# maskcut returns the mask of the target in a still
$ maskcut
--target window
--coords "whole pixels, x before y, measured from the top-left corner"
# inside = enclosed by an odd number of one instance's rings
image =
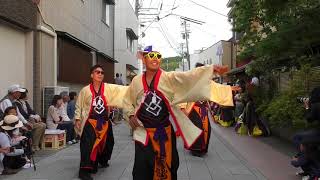
[[[110,23],[110,13],[111,7],[110,3],[109,5],[107,1],[103,0],[103,4],[102,7],[103,9],[102,14],[102,18],[103,22],[105,22],[109,27]]]
[[[127,49],[131,51],[129,52],[133,52],[134,50],[134,45],[133,40],[129,35],[128,33],[127,35]]]

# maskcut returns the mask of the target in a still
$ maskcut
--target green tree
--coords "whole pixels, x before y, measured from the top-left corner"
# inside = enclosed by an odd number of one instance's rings
[[[289,88],[275,96],[269,101],[260,106],[258,110],[261,112],[264,117],[268,118],[271,125],[279,127],[292,127],[298,129],[302,128],[306,128],[311,125],[308,124],[304,118],[304,111],[303,104],[296,99],[299,97],[308,97],[311,90],[310,86],[314,80],[318,78],[320,74],[315,72],[311,71],[311,65],[303,65],[301,70],[296,71],[292,72],[292,78],[289,84]],[[312,123],[311,126],[315,126]]]
[[[308,63],[314,65],[319,65],[320,49],[320,18],[318,18],[320,10],[320,0],[239,0],[234,3],[234,7],[230,17],[234,20],[235,31],[244,34],[239,43],[243,51],[238,57],[240,60],[249,57],[254,57],[255,63],[251,65],[254,71],[252,72],[269,73],[271,69],[286,66],[288,67],[297,66]]]
[[[165,70],[166,71],[175,71],[175,69],[179,67],[179,62],[181,62],[182,57],[178,56],[173,57],[163,58],[162,61],[161,68]]]

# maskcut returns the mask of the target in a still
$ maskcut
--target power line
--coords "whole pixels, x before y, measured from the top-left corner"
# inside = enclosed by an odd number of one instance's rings
[[[174,37],[170,35],[172,34],[170,34],[168,29],[165,25],[165,24],[160,21],[159,20],[159,24],[160,22],[163,28],[165,33],[166,33],[170,40],[172,40],[172,41],[175,45],[180,44],[174,39],[176,38],[172,38]]]
[[[216,38],[216,35],[213,34],[208,32],[197,26],[192,26],[194,27],[201,31],[202,32],[203,32],[215,38]]]
[[[176,1],[177,0],[174,0],[174,1],[173,5],[171,9],[171,14],[173,12]]]
[[[150,22],[150,23],[146,28],[146,30],[145,28],[143,32],[140,32],[142,33],[138,36],[142,36],[142,34],[144,34],[147,30],[156,20],[155,18],[154,20]]]
[[[171,13],[168,14],[160,18],[158,15],[157,17],[153,19],[154,20],[150,22],[150,24],[145,28],[147,29],[143,29],[145,30],[138,36],[140,37],[143,33],[147,32],[146,31],[154,22],[159,21],[162,19],[163,19],[171,15]]]
[[[205,6],[193,1],[194,0],[186,0],[193,3],[208,10],[217,14],[228,18],[228,16],[216,11]]]
[[[163,29],[163,28],[159,22],[160,30],[162,31],[160,31],[170,46],[177,54],[181,53],[174,47],[173,46],[170,41]]]

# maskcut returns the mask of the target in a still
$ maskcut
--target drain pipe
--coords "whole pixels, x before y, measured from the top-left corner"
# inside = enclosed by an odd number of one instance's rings
[[[37,27],[37,31],[38,30],[51,36],[54,38],[53,46],[54,50],[53,59],[54,63],[53,64],[54,71],[53,75],[54,77],[53,86],[57,86],[57,63],[58,65],[57,58],[57,35],[54,28],[51,24],[47,23],[43,16],[43,14],[39,6],[39,4],[37,4],[37,8],[39,13],[41,17],[42,22],[46,25],[50,27],[53,30],[51,30],[46,27],[42,25],[38,25]]]

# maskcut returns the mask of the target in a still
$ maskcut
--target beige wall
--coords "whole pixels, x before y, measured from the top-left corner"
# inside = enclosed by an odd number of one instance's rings
[[[53,86],[55,81],[56,77],[54,77],[54,40],[53,36],[51,36],[45,33],[41,32],[40,35],[39,41],[40,49],[40,70],[41,74],[40,79],[41,77],[40,83],[41,81],[41,87],[48,86]]]
[[[232,59],[231,48],[232,43],[227,41],[222,41],[223,53],[222,59],[222,63],[223,65],[227,65],[231,70],[232,66],[234,66],[231,62]]]
[[[29,96],[30,102],[32,105],[33,75],[33,32],[23,32],[3,24],[0,24],[0,52],[1,56],[0,77],[0,98],[7,94],[7,90],[10,85],[15,84],[19,84],[24,87],[26,87],[30,91]]]
[[[206,64],[211,64],[228,65],[230,68],[231,70],[231,65],[234,66],[235,66],[235,59],[233,59],[233,65],[231,62],[232,58],[231,57],[231,47],[232,43],[228,41],[220,41],[218,42],[206,49],[195,55],[192,55],[192,61],[194,65],[197,61],[198,62]],[[218,52],[220,48],[222,48],[222,52],[220,52],[222,55],[220,60],[220,58],[217,52]]]

